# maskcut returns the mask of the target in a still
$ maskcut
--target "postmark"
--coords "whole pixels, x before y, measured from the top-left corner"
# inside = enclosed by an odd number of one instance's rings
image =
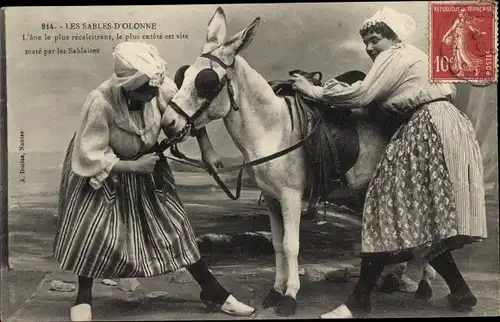
[[[490,2],[431,2],[429,15],[430,25],[429,31],[430,43],[430,82],[468,82],[472,84],[489,84],[497,81],[498,68],[497,59],[497,31],[496,27],[497,9],[496,3]]]

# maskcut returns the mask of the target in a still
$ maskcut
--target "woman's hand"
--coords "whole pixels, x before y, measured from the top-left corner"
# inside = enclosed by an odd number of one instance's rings
[[[202,159],[208,168],[208,170],[210,174],[215,173],[217,172],[217,168],[222,168],[223,166],[222,160],[221,156],[212,149],[209,151],[205,151],[207,152],[202,153]]]
[[[154,153],[150,153],[152,154],[147,154],[142,156],[138,159],[135,161],[134,172],[135,172],[139,174],[149,174],[153,172],[155,166],[157,161],[159,160],[159,156],[158,156]]]
[[[307,95],[311,96],[311,89],[313,85],[303,76],[299,74],[295,74],[291,76],[291,79],[295,82],[292,84],[292,88],[301,92]]]

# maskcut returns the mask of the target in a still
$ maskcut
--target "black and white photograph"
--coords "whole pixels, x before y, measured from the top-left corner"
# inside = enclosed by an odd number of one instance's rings
[[[50,321],[121,321],[473,317],[500,316],[500,300],[497,85],[498,75],[498,7],[496,1],[426,1],[282,3],[2,7],[0,47],[2,51],[0,124],[1,278],[1,322]]]

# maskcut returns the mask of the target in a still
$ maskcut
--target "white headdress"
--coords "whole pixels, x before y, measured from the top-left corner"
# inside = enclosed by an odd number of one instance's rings
[[[117,85],[123,87],[128,90],[133,90],[149,82],[149,86],[160,87],[164,80],[167,64],[159,55],[157,48],[152,45],[140,42],[124,42],[117,45],[113,53],[115,69],[115,76],[117,80]]]
[[[414,31],[416,26],[415,21],[411,16],[404,14],[399,13],[392,9],[386,7],[381,10],[377,11],[373,16],[365,21],[363,25],[362,29],[365,29],[374,24],[378,22],[382,22],[386,24],[398,37],[402,42]]]

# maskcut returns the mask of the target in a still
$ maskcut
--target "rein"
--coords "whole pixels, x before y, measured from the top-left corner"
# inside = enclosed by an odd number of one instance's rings
[[[173,144],[171,147],[171,152],[177,158],[166,157],[171,160],[205,170],[211,175],[230,199],[235,200],[239,199],[241,193],[242,181],[241,181],[244,169],[250,167],[262,164],[287,154],[303,145],[303,144],[316,130],[322,120],[322,112],[320,116],[310,132],[303,138],[293,145],[270,155],[248,162],[244,162],[240,165],[219,169],[215,172],[209,171],[209,168],[201,161],[188,157],[178,150],[177,144]],[[232,193],[222,179],[217,175],[220,173],[239,171],[235,196],[233,193]]]

